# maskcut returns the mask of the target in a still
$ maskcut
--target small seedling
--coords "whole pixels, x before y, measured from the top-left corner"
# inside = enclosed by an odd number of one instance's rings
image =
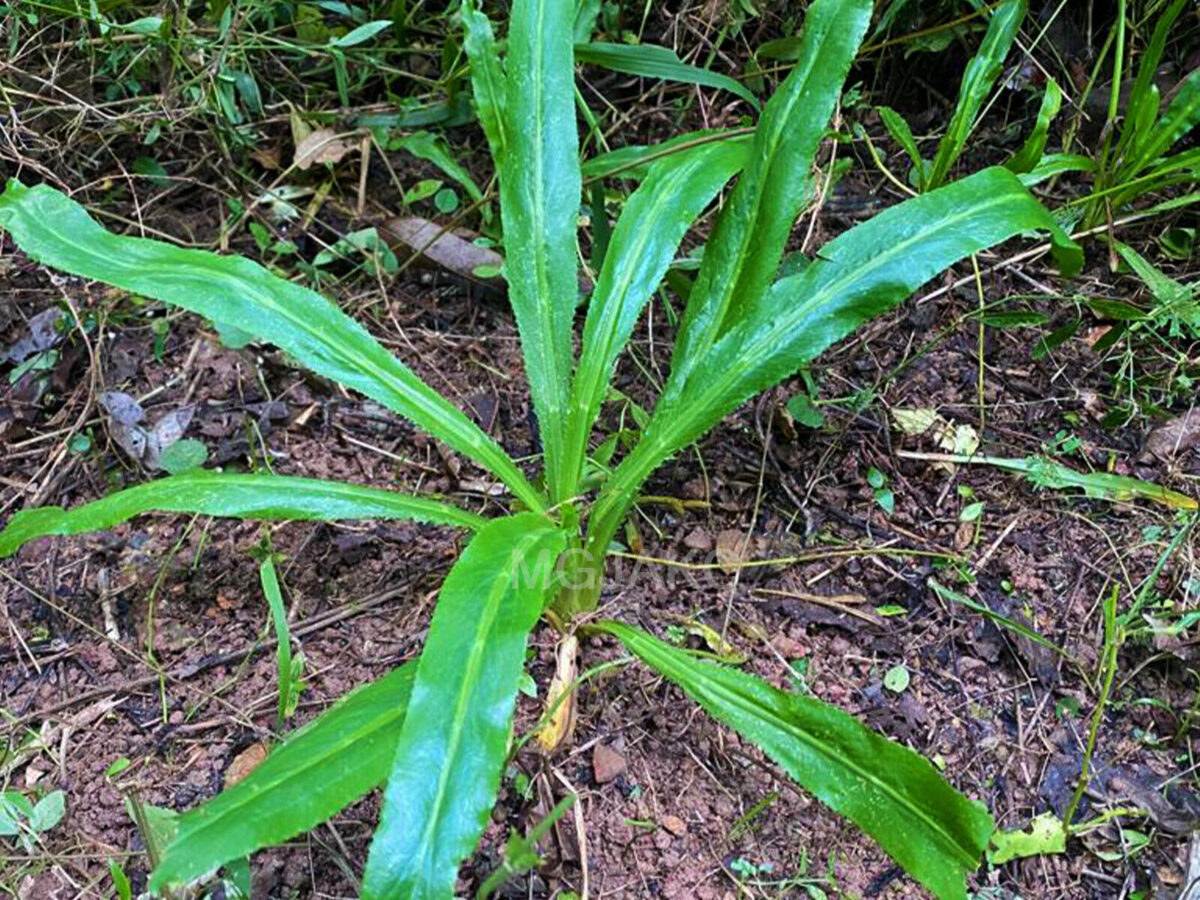
[[[879,107],[880,118],[891,135],[909,157],[912,164],[908,181],[920,192],[934,189],[945,183],[954,164],[962,154],[975,127],[984,103],[1001,73],[1004,61],[1024,18],[1026,9],[1025,0],[1005,0],[992,11],[987,31],[977,53],[968,64],[951,120],[940,142],[934,160],[923,159],[908,123],[895,111],[887,107]],[[1032,139],[1035,143],[1040,130],[1036,129]],[[1044,127],[1040,131],[1044,145]]]
[[[278,699],[277,710],[277,730],[282,731],[286,720],[294,714],[299,700],[299,696],[305,685],[302,679],[304,667],[304,654],[298,651],[293,657],[289,621],[275,567],[276,555],[271,549],[269,535],[265,534],[257,554],[262,560],[260,566],[260,579],[263,592],[267,601],[277,643],[276,651]]]
[[[40,842],[40,836],[60,823],[65,814],[65,793],[61,790],[53,790],[34,803],[21,791],[11,790],[0,792],[0,837],[16,837],[27,852],[32,853]]]
[[[1193,4],[1193,0],[1175,0],[1159,13],[1151,37],[1137,57],[1139,66],[1125,99],[1123,117],[1121,111],[1123,84],[1122,67],[1129,50],[1126,41],[1126,1],[1120,0],[1112,33],[1102,53],[1097,57],[1089,85],[1093,84],[1112,49],[1114,70],[1100,149],[1094,160],[1085,159],[1076,167],[1094,173],[1094,191],[1084,199],[1084,226],[1091,227],[1110,219],[1139,197],[1179,183],[1194,184],[1198,153],[1192,149],[1173,154],[1169,152],[1200,122],[1200,69],[1194,69],[1172,91],[1173,96],[1164,108],[1161,92],[1155,81],[1165,51],[1180,15]]]
[[[131,900],[132,896],[131,884],[129,879],[123,868],[115,858],[110,858],[108,862],[109,870],[117,900]]]
[[[905,665],[901,664],[897,664],[889,669],[885,675],[883,680],[883,684],[886,689],[897,694],[903,693],[909,686],[911,678],[909,671]]]
[[[886,514],[890,516],[894,511],[895,500],[893,492],[887,487],[888,479],[886,475],[875,467],[871,467],[867,474],[867,481],[873,490],[873,499]]]

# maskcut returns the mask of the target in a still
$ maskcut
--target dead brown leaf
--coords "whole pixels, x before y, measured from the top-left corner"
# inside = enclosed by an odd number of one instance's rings
[[[256,741],[236,756],[225,771],[224,780],[224,787],[227,789],[245,778],[267,758],[269,752],[266,743]]]
[[[577,675],[578,641],[574,635],[567,635],[559,645],[557,653],[557,667],[546,696],[546,706],[550,713],[548,722],[537,733],[538,744],[546,752],[551,752],[573,733],[575,721],[575,710],[574,695],[570,692]]]
[[[420,217],[406,217],[391,220],[383,226],[382,231],[396,253],[404,259],[418,254],[417,263],[445,270],[462,279],[498,290],[503,290],[506,284],[499,271],[504,258],[491,248],[477,246],[471,239],[449,231],[443,232],[443,226]]]
[[[1180,453],[1200,445],[1200,408],[1193,408],[1186,413],[1153,430],[1148,436],[1143,447],[1142,460],[1147,462],[1154,458],[1163,461],[1169,461]]]
[[[328,128],[320,128],[309,133],[296,143],[293,165],[298,169],[306,170],[317,164],[335,164],[339,162],[356,147],[356,143],[352,143],[340,138],[335,130]]]

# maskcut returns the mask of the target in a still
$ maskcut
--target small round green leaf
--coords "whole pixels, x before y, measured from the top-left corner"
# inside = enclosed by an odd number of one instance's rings
[[[890,668],[885,675],[883,681],[885,688],[897,694],[901,693],[907,689],[910,683],[910,673],[903,664],[899,664]]]
[[[165,448],[160,455],[160,465],[170,474],[178,474],[201,467],[208,457],[208,451],[203,443],[194,439],[181,439]]]
[[[446,187],[437,191],[434,197],[434,205],[437,210],[444,214],[452,213],[458,209],[460,203],[458,193],[452,188]]]

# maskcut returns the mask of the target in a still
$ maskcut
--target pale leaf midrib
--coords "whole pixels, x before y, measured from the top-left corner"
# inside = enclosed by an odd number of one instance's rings
[[[343,732],[338,739],[321,744],[318,749],[295,768],[282,773],[260,786],[256,780],[249,786],[254,788],[241,802],[233,804],[215,814],[205,815],[206,807],[199,807],[194,813],[199,823],[193,829],[187,829],[183,820],[179,832],[168,848],[165,858],[170,859],[171,849],[206,833],[216,827],[225,827],[225,821],[261,797],[298,778],[303,782],[305,773],[324,767],[328,762],[343,754],[351,747],[392,725],[395,720],[404,718],[407,712],[407,706],[400,708],[390,705],[387,712],[364,723],[360,728],[347,733]]]
[[[763,704],[758,698],[740,693],[722,683],[719,678],[706,678],[702,677],[707,689],[691,687],[698,694],[708,693],[710,703],[719,708],[724,705],[740,709],[747,715],[787,733],[806,745],[816,754],[831,761],[833,767],[843,767],[850,770],[863,780],[874,785],[898,805],[910,811],[926,825],[928,830],[947,845],[961,858],[974,865],[978,860],[965,848],[930,814],[863,767],[835,754],[800,727],[778,717],[770,707]],[[634,641],[642,646],[644,656],[658,659],[656,668],[673,670],[677,676],[677,683],[684,687],[690,670],[633,631]],[[685,677],[679,678],[681,672]]]
[[[482,432],[478,432],[460,411],[417,378],[406,366],[389,353],[362,327],[346,316],[346,321],[358,328],[368,345],[377,350],[374,359],[345,344],[336,333],[328,335],[272,300],[270,291],[265,293],[259,284],[221,270],[220,261],[226,257],[215,257],[201,265],[189,262],[187,268],[193,273],[216,279],[250,294],[252,300],[278,315],[304,334],[318,347],[327,347],[347,368],[379,383],[400,400],[397,411],[437,436],[437,429],[443,429],[462,449],[488,463],[488,467],[506,480],[520,473],[515,467],[506,464],[506,458]],[[45,243],[65,245],[99,262],[101,269],[116,269],[123,278],[159,278],[164,281],[176,280],[181,276],[166,269],[158,272],[152,260],[148,268],[142,260],[137,268],[119,262],[120,254],[106,255],[103,251],[75,241],[45,225],[42,229]],[[205,303],[190,299],[167,301],[204,316]],[[110,241],[118,251],[122,242],[139,239],[116,235],[101,229],[100,244]],[[36,230],[44,225],[37,216],[31,224]],[[292,289],[308,293],[303,287],[288,283]],[[322,303],[329,303],[315,294]],[[28,224],[31,217],[23,215]],[[515,490],[519,486],[508,482]]]
[[[477,685],[477,674],[486,650],[486,642],[499,615],[500,606],[513,583],[513,570],[519,560],[523,560],[527,551],[545,537],[545,532],[532,532],[521,537],[509,557],[510,561],[502,576],[496,578],[479,615],[471,653],[455,700],[454,713],[436,788],[424,829],[414,855],[421,860],[420,866],[425,873],[425,882],[430,884],[435,863],[436,833],[442,823],[442,809],[445,804],[452,764],[456,759],[465,726],[467,708]]]

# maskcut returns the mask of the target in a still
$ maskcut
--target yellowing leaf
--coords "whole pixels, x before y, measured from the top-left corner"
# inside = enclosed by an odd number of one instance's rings
[[[893,408],[891,412],[894,423],[902,432],[911,436],[917,436],[925,433],[941,419],[938,413],[933,408],[915,408],[909,409]]]
[[[937,434],[937,443],[948,452],[968,456],[974,454],[979,445],[979,437],[974,427],[968,424],[955,425],[946,422]]]
[[[546,705],[550,719],[537,733],[537,743],[547,753],[553,751],[573,731],[575,715],[574,695],[570,692],[577,675],[578,639],[572,634],[563,639],[557,651],[557,669],[547,692]]]
[[[991,845],[987,851],[987,860],[994,865],[999,865],[1010,860],[1039,855],[1061,853],[1065,852],[1065,833],[1062,821],[1051,812],[1045,812],[1032,820],[1026,829],[998,830],[991,836]]]

